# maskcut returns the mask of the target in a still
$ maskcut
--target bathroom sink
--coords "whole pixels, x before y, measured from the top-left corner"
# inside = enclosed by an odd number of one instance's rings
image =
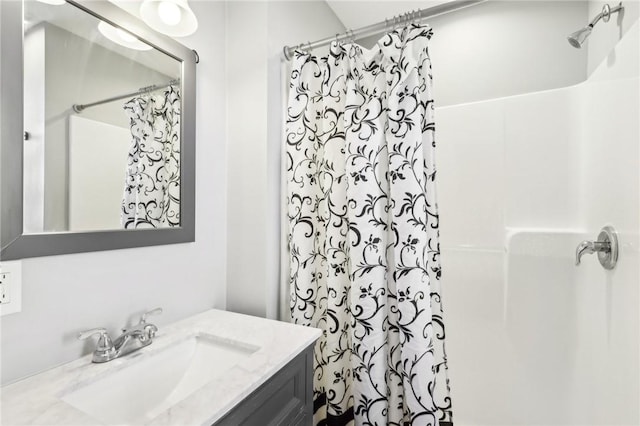
[[[99,378],[81,387],[64,394],[61,399],[68,404],[84,412],[103,424],[141,424],[147,422],[216,378],[222,375],[239,362],[249,357],[258,347],[220,339],[212,335],[200,334],[171,345],[156,352],[130,358],[124,367]]]

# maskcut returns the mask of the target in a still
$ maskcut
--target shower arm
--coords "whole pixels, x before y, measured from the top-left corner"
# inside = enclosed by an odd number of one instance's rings
[[[607,4],[604,5],[602,11],[590,22],[588,26],[592,28],[602,19],[606,22],[608,22],[610,18],[611,14],[617,13],[624,9],[621,2],[612,8]]]

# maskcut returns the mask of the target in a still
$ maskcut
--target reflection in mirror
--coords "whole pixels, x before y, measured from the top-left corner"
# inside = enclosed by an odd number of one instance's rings
[[[54,5],[32,0],[24,0],[24,158],[23,225],[25,234],[38,233],[180,227],[181,74],[182,67],[180,62],[122,30],[102,21],[70,4]]]

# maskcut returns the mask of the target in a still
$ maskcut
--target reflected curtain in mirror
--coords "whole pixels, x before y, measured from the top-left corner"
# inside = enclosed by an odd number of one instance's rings
[[[152,31],[139,19],[107,1],[79,2],[72,0],[56,5],[33,0],[0,2],[1,67],[0,84],[3,104],[0,129],[2,134],[2,214],[0,254],[3,260],[188,242],[195,240],[195,81],[197,53],[170,38]],[[121,39],[110,37],[101,30],[107,24],[115,29]],[[130,109],[126,111],[124,104],[135,100]],[[136,47],[125,41],[136,40]],[[143,173],[150,177],[145,183]]]
[[[180,96],[178,88],[172,85],[160,93],[148,93],[130,100],[123,106],[130,119],[132,141],[129,153],[122,209],[122,224],[124,228],[155,228],[180,226]]]

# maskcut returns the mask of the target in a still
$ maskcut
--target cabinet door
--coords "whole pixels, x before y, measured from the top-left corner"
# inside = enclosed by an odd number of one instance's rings
[[[280,425],[284,426],[295,425],[311,425],[313,416],[312,387],[312,345],[302,353],[295,358],[273,376],[264,384],[236,406],[230,412],[217,422],[214,426],[270,426]]]

